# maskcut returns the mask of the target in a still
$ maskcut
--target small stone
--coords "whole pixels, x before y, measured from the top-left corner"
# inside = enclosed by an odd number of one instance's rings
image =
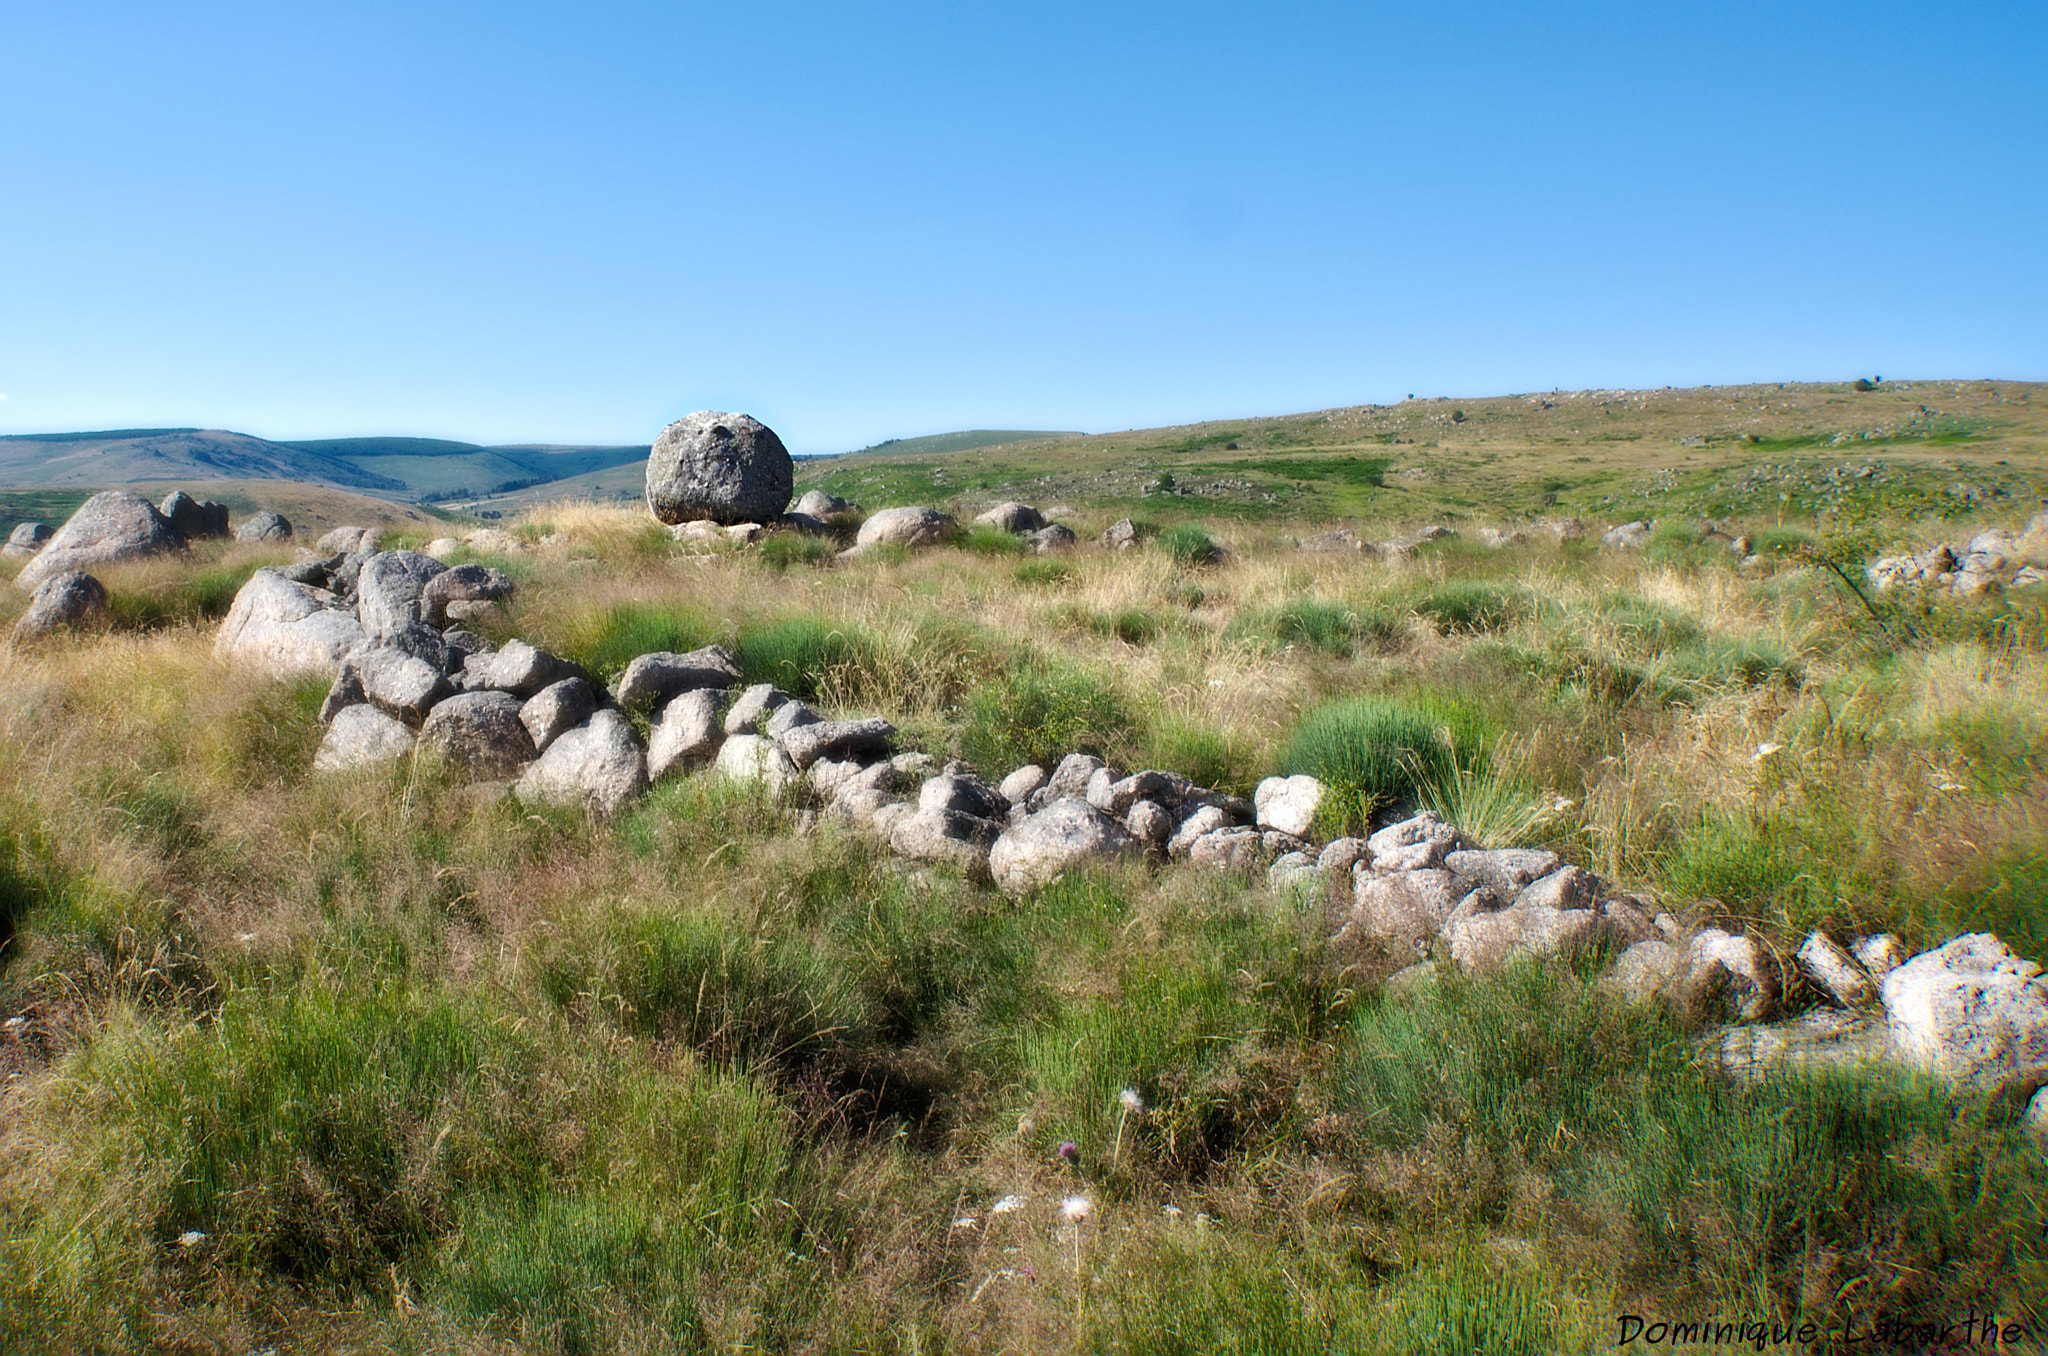
[[[1312,775],[1300,775],[1268,778],[1260,782],[1254,793],[1257,822],[1261,827],[1301,837],[1308,834],[1325,796],[1324,785]]]
[[[583,676],[577,666],[518,639],[509,640],[491,659],[485,671],[485,682],[491,688],[529,698],[556,683]]]
[[[996,527],[1003,531],[1015,534],[1021,534],[1035,531],[1045,526],[1045,520],[1037,509],[1019,502],[1009,501],[997,505],[976,516],[975,522]]]
[[[1152,800],[1139,800],[1130,806],[1124,817],[1124,827],[1133,837],[1153,849],[1163,849],[1171,838],[1175,827],[1172,815],[1164,806]]]
[[[724,693],[720,689],[702,688],[682,693],[663,705],[651,728],[648,749],[648,773],[651,780],[660,780],[688,763],[707,761],[716,755],[725,737],[719,715]]]
[[[1816,930],[1807,937],[1795,955],[1795,962],[1800,973],[1836,1006],[1850,1008],[1866,1006],[1875,1000],[1876,992],[1870,977],[1860,964],[1825,932]]]
[[[1119,550],[1130,549],[1137,544],[1138,534],[1134,522],[1128,517],[1117,521],[1104,531],[1099,540],[1101,545],[1110,549]]]
[[[12,635],[15,644],[25,643],[64,630],[104,621],[107,615],[108,594],[104,586],[90,574],[74,570],[51,575],[36,589],[28,608],[16,623]]]
[[[759,782],[772,792],[780,792],[797,774],[797,769],[774,741],[762,736],[744,734],[728,737],[720,748],[713,765],[716,771],[730,779]]]
[[[1456,829],[1432,813],[1425,811],[1408,819],[1388,826],[1371,835],[1366,841],[1375,871],[1394,872],[1435,868],[1443,864],[1447,855],[1460,844]]]
[[[1369,850],[1364,839],[1355,837],[1345,837],[1334,840],[1325,846],[1317,859],[1317,867],[1330,872],[1349,872],[1359,861],[1368,859]]]
[[[724,729],[728,735],[758,732],[758,725],[774,711],[793,699],[769,683],[759,683],[747,687],[734,702],[726,715]]]
[[[415,745],[415,733],[401,721],[367,704],[347,706],[334,716],[315,755],[313,766],[317,773],[337,773],[393,761],[409,753]]]
[[[1874,979],[1880,979],[1891,970],[1904,963],[1907,957],[1903,946],[1896,937],[1888,933],[1881,933],[1860,938],[1853,943],[1851,950],[1853,956]]]
[[[1015,770],[1003,779],[999,788],[1003,795],[1014,804],[1024,804],[1030,796],[1047,782],[1048,774],[1043,767],[1036,765],[1027,765]]]
[[[842,758],[852,755],[886,752],[896,729],[889,721],[878,718],[847,721],[819,721],[789,729],[777,742],[796,768],[806,768],[819,758],[828,756]]]
[[[481,778],[510,776],[535,756],[533,742],[519,718],[522,702],[510,693],[492,691],[460,694],[440,702],[429,711],[420,731],[420,744],[435,751],[455,767]]]
[[[1257,872],[1265,860],[1262,836],[1257,829],[1246,827],[1230,827],[1216,830],[1194,840],[1188,847],[1188,859],[1191,865],[1208,867],[1248,877]]]
[[[1022,823],[1007,829],[997,838],[989,855],[989,870],[997,886],[1013,897],[1046,887],[1066,872],[1086,864],[1116,861],[1136,851],[1138,844],[1119,823],[1077,797],[1064,797],[1027,816]]]
[[[615,696],[621,708],[629,710],[649,709],[685,691],[707,688],[726,689],[736,685],[742,676],[736,657],[726,647],[713,644],[685,654],[658,652],[641,655],[630,662],[618,682]]]
[[[544,754],[556,738],[583,722],[599,707],[596,690],[582,677],[569,677],[548,685],[526,700],[520,709],[519,717],[537,751]]]
[[[242,543],[252,543],[290,540],[294,534],[293,526],[284,516],[275,512],[262,512],[246,520],[235,532],[235,540]]]
[[[881,510],[864,521],[856,537],[856,550],[883,544],[914,548],[943,544],[958,534],[958,523],[949,515],[927,507],[901,507]]]

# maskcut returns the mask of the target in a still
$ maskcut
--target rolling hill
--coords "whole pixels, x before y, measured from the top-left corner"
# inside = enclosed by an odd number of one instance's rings
[[[70,487],[110,488],[146,483],[253,479],[303,481],[403,496],[405,483],[319,450],[279,443],[236,432],[190,428],[160,428],[0,437],[0,485],[22,489]]]

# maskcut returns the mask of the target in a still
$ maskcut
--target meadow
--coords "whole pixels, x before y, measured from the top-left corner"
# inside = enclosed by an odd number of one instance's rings
[[[612,823],[529,809],[418,757],[370,774],[314,776],[324,679],[281,683],[213,660],[213,631],[242,579],[291,550],[218,543],[108,572],[113,625],[0,656],[0,1351],[1532,1353],[1610,1350],[1625,1315],[1815,1324],[1814,1350],[1845,1350],[1886,1317],[1992,1311],[2048,1336],[2048,1163],[2008,1104],[1902,1071],[1726,1083],[1686,1013],[1617,1000],[1596,982],[1603,956],[1387,989],[1402,960],[1331,940],[1343,904],[1177,863],[1081,874],[1017,903],[942,868],[913,868],[789,798],[694,773],[668,779]],[[1081,533],[1074,552],[1031,556],[1002,533],[846,560],[802,536],[715,549],[679,543],[635,506],[547,503],[500,523],[523,548],[482,557],[518,584],[491,636],[521,636],[609,678],[640,652],[728,643],[746,672],[851,715],[888,715],[909,747],[990,775],[1077,749],[1243,793],[1274,771],[1313,771],[1347,790],[1326,808],[1332,833],[1402,806],[1427,805],[1486,843],[1542,845],[1691,921],[1748,927],[1789,953],[1808,929],[1897,933],[1913,951],[1977,929],[2048,961],[2048,588],[1971,598],[1851,587],[1869,556],[2027,522],[2045,484],[2031,388],[1977,384],[1953,414],[1844,428],[1825,390],[1794,414],[1704,427],[1690,400],[1636,400],[1634,437],[1530,431],[1567,403],[1526,398],[1340,419],[1281,421],[809,465],[799,479],[865,503],[1034,501]],[[1339,524],[1376,540],[1436,520],[1459,534],[1395,554],[1301,549],[1301,538]],[[1599,526],[1656,518],[1642,548],[1601,547]],[[1126,513],[1145,530],[1128,552],[1092,544]],[[1594,529],[1562,540],[1534,524],[1570,512]],[[417,523],[386,542],[417,546],[447,526]],[[1422,757],[1373,761],[1397,734]]]

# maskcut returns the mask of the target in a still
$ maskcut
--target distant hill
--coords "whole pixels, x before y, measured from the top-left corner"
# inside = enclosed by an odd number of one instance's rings
[[[284,445],[315,455],[337,459],[373,475],[398,482],[413,499],[434,501],[469,500],[511,493],[624,465],[645,462],[649,446],[562,446],[531,444],[487,446],[444,440],[398,437],[375,437],[292,442]]]
[[[404,494],[405,483],[337,456],[228,431],[184,428],[123,430],[0,437],[0,485],[29,489],[75,486],[101,488],[152,482],[210,481],[250,479],[304,481],[383,493]]]
[[[971,450],[1008,443],[1083,436],[1076,433],[1057,431],[1003,430],[980,429],[888,440],[860,449],[846,455],[859,455],[872,453],[926,455]]]

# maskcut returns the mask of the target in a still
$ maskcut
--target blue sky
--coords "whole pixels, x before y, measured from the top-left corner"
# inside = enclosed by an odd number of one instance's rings
[[[698,5],[694,4],[0,5],[0,432],[194,423],[287,438],[398,432],[489,441],[645,442],[668,419],[704,406],[751,411],[810,453],[963,426],[1114,429],[1438,394],[1886,375],[2048,377],[2048,5],[1638,4],[1621,5]]]

